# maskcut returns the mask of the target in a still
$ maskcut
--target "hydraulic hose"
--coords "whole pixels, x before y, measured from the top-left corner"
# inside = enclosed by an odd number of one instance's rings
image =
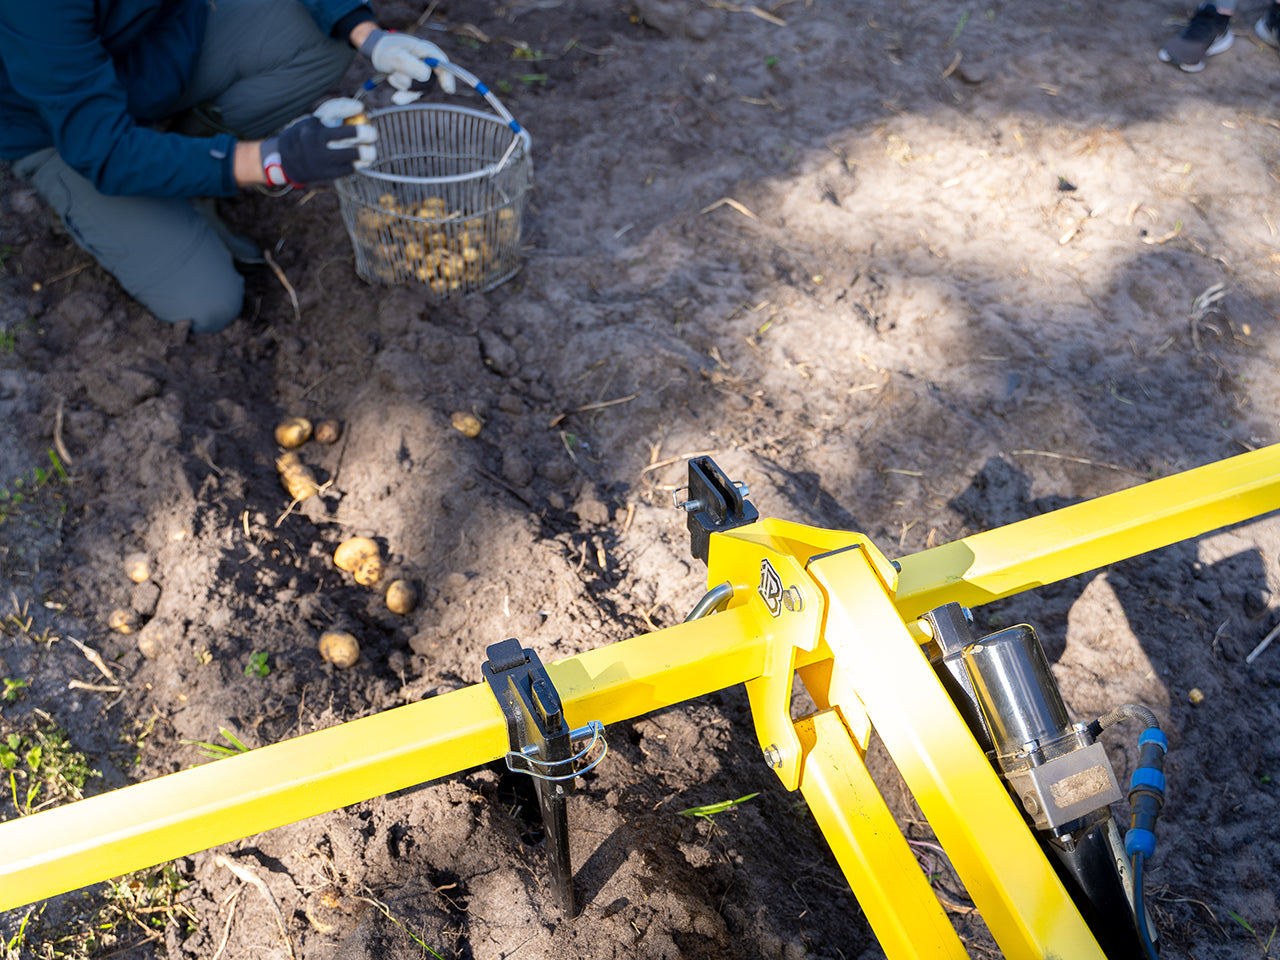
[[[1142,865],[1154,852],[1156,840],[1154,830],[1164,803],[1165,778],[1163,771],[1164,756],[1167,750],[1167,738],[1157,726],[1148,726],[1139,736],[1139,762],[1132,775],[1129,796],[1131,811],[1131,826],[1125,838],[1125,848],[1133,868],[1135,928],[1149,960],[1156,960],[1156,955],[1148,927],[1143,898]]]
[[[1138,739],[1139,751],[1138,762],[1132,774],[1128,799],[1131,807],[1131,826],[1125,838],[1125,851],[1130,860],[1133,874],[1135,927],[1147,960],[1158,960],[1147,921],[1143,893],[1143,864],[1155,852],[1155,827],[1164,803],[1165,782],[1163,764],[1168,742],[1153,711],[1139,704],[1122,704],[1088,725],[1089,732],[1096,739],[1102,731],[1127,719],[1140,720],[1144,728]]]
[[[1159,960],[1146,923],[1143,893],[1143,869],[1144,857],[1142,853],[1134,853],[1131,863],[1133,872],[1135,917],[1136,931],[1143,948],[1146,960]]]
[[[1096,739],[1100,732],[1127,719],[1132,719],[1140,721],[1144,728],[1159,728],[1159,722],[1153,711],[1143,705],[1135,704],[1122,704],[1090,724],[1090,731]]]

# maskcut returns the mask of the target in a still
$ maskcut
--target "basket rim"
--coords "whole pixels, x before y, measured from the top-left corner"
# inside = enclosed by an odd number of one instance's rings
[[[358,170],[351,179],[363,177],[383,182],[406,184],[431,185],[461,183],[494,176],[510,163],[527,160],[531,149],[531,138],[527,131],[521,128],[512,131],[513,141],[501,159],[480,169],[466,173],[443,176],[419,177],[367,169]],[[473,108],[459,105],[430,103],[395,106],[369,111],[370,120],[376,120],[387,115],[405,113],[450,113],[464,115],[511,130],[510,124],[497,115]]]

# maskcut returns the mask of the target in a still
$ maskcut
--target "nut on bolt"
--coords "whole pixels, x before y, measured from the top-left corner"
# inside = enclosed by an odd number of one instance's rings
[[[763,755],[766,762],[770,767],[776,769],[781,767],[783,762],[783,757],[780,749],[777,744],[772,744],[768,747],[764,748]]]

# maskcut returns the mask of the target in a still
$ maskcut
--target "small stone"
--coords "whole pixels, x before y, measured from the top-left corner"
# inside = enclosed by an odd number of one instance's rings
[[[1193,706],[1200,706],[1206,698],[1204,693],[1199,687],[1189,689],[1188,696],[1188,702]]]

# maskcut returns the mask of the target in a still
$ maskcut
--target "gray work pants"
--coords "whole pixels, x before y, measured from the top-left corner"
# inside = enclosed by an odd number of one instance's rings
[[[174,323],[190,318],[194,331],[220,331],[241,313],[245,283],[234,267],[231,255],[204,218],[187,199],[104,195],[63,161],[52,146],[13,163],[15,175],[30,182],[61,219],[76,242],[119,280],[124,289],[162,321]],[[348,42],[325,37],[298,0],[216,0],[211,7],[206,35],[184,108],[212,101],[227,126],[254,140],[267,136],[304,111],[343,75],[354,53]]]

